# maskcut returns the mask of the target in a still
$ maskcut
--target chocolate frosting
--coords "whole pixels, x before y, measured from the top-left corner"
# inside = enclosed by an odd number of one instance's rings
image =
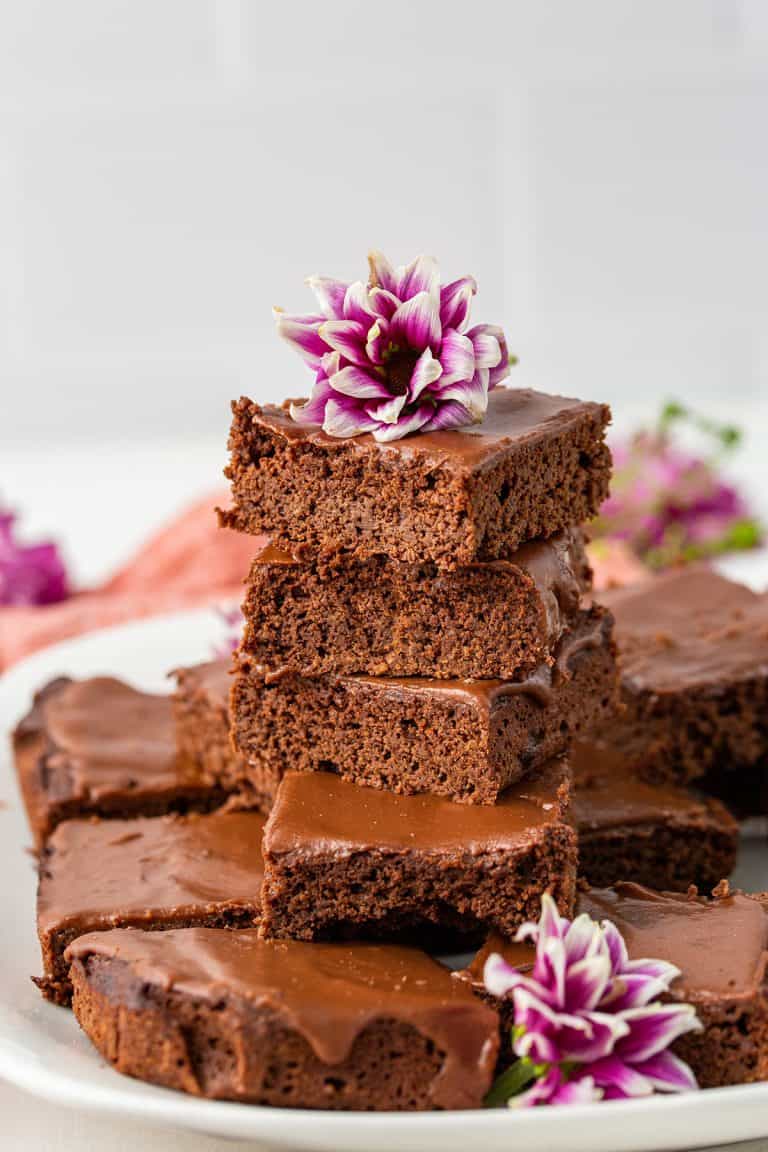
[[[578,896],[578,913],[586,913],[596,920],[610,919],[622,933],[631,959],[652,958],[666,960],[680,969],[681,974],[671,987],[676,996],[696,1002],[732,996],[739,997],[752,995],[764,980],[768,955],[768,918],[761,902],[746,895],[736,894],[707,900],[684,894],[659,893],[632,883],[617,883],[613,889],[591,889]],[[509,942],[493,933],[462,975],[477,986],[481,986],[485,959],[493,952],[498,952],[511,964],[520,967],[532,962],[534,953],[531,944]]]
[[[172,702],[169,697],[143,693],[114,678],[98,677],[93,679],[66,682],[58,691],[42,698],[40,721],[48,741],[47,762],[51,769],[62,768],[69,774],[72,796],[96,802],[141,791],[152,795],[200,785],[200,773],[196,766],[177,757]]]
[[[515,942],[507,940],[497,932],[493,931],[489,935],[482,947],[475,955],[467,968],[455,974],[468,982],[478,991],[484,987],[483,975],[486,961],[491,954],[499,954],[512,966],[525,971],[532,966],[535,956],[534,946],[528,941]]]
[[[471,680],[355,676],[342,678],[349,682],[370,683],[389,693],[426,693],[457,698],[487,713],[502,699],[516,695],[528,695],[543,707],[550,703],[553,690],[559,679],[570,676],[570,663],[577,654],[586,648],[598,647],[608,642],[606,617],[597,608],[578,627],[563,636],[554,654],[554,666],[544,662],[525,678],[516,681],[495,679]]]
[[[85,961],[93,955],[126,963],[140,982],[218,1005],[223,1003],[245,1019],[252,1009],[272,1011],[306,1040],[320,1061],[332,1067],[348,1059],[357,1036],[377,1020],[395,1020],[413,1026],[445,1053],[445,1061],[431,1089],[435,1104],[474,1103],[490,1082],[498,1045],[496,1015],[438,963],[416,949],[370,944],[333,944],[259,940],[255,932],[192,928],[159,933],[119,930],[80,937],[67,949],[67,959]]]
[[[652,957],[669,961],[680,969],[681,975],[673,986],[673,991],[684,998],[737,996],[752,993],[764,980],[768,942],[768,920],[761,902],[744,895],[734,894],[708,901],[683,894],[659,893],[632,883],[618,883],[614,889],[588,891],[579,897],[579,911],[586,912],[595,919],[611,919],[624,936],[630,958]]]
[[[684,789],[646,783],[631,773],[620,750],[596,740],[581,740],[574,743],[569,754],[574,773],[573,814],[580,833],[602,829],[624,827],[651,822],[667,823],[676,819],[692,820],[709,818],[708,803]]]
[[[263,867],[261,843],[265,818],[255,812],[216,812],[212,814],[102,821],[76,820],[61,823],[47,842],[38,893],[38,926],[40,933],[56,929],[96,930],[130,918],[147,922],[168,917],[193,918],[218,910],[259,907]]]
[[[482,423],[455,430],[420,433],[387,443],[378,443],[370,433],[347,439],[334,438],[324,433],[319,426],[296,422],[290,417],[287,401],[284,406],[266,405],[254,414],[254,422],[291,441],[314,444],[335,452],[374,452],[386,455],[396,454],[402,458],[423,457],[433,464],[465,469],[477,469],[491,466],[514,446],[521,448],[561,430],[590,413],[602,424],[608,421],[608,409],[596,403],[536,392],[528,389],[498,387],[489,395],[487,412]]]
[[[280,855],[305,851],[339,854],[370,850],[387,851],[478,853],[523,847],[545,827],[566,818],[570,773],[565,760],[553,760],[532,780],[516,785],[507,791],[496,805],[462,805],[427,793],[405,796],[344,781],[332,774],[317,772],[290,772],[283,778],[265,831],[264,854]]]
[[[601,593],[601,599],[613,612],[616,624],[615,634],[620,653],[623,683],[631,691],[671,692],[675,694],[687,689],[726,683],[748,678],[768,676],[768,594],[760,595],[705,568],[695,568],[669,573],[637,588]]]

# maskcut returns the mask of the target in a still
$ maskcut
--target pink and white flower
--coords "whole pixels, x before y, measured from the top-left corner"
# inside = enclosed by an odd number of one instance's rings
[[[22,544],[17,540],[15,532],[15,517],[13,513],[0,510],[0,605],[28,606],[53,604],[66,599],[69,594],[69,585],[65,565],[57,545],[49,541],[28,545]]]
[[[480,422],[487,408],[489,391],[508,375],[510,359],[504,334],[499,327],[482,323],[469,328],[470,305],[478,286],[470,275],[441,286],[437,261],[424,255],[396,270],[379,251],[369,254],[369,279],[349,284],[319,275],[307,279],[317,299],[320,312],[291,316],[275,308],[278,333],[297,350],[316,377],[309,401],[291,406],[291,417],[304,423],[318,424],[331,436],[345,438],[368,432],[378,441],[391,441],[415,432],[454,428]]]
[[[511,1106],[531,1106],[548,1103],[577,1103],[695,1089],[697,1085],[689,1066],[668,1049],[678,1037],[701,1026],[691,1005],[658,1000],[680,973],[676,967],[660,959],[629,959],[622,935],[611,921],[597,923],[584,913],[572,921],[560,915],[550,895],[543,896],[540,922],[524,924],[517,934],[517,940],[531,939],[537,946],[532,970],[524,973],[508,964],[498,953],[488,957],[483,975],[486,989],[495,997],[512,997],[514,1008],[513,1049],[519,1061],[498,1080],[493,1100],[506,1099]]]

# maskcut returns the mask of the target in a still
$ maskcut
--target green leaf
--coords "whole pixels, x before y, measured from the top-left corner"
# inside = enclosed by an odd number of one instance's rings
[[[497,1107],[507,1103],[511,1098],[521,1093],[537,1076],[537,1069],[529,1058],[525,1057],[518,1060],[501,1074],[496,1080],[486,1096],[484,1102],[485,1107]]]

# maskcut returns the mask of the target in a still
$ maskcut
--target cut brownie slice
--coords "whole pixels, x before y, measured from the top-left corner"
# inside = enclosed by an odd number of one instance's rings
[[[702,567],[662,576],[636,589],[605,593],[601,597],[615,615],[617,643],[621,659],[623,716],[604,734],[651,781],[681,784],[711,774],[725,794],[759,794],[768,759],[768,598]]]
[[[550,660],[562,633],[584,621],[578,598],[589,586],[589,571],[580,530],[567,530],[549,539],[523,545],[512,559],[475,564],[441,572],[433,563],[407,564],[394,562],[382,555],[358,562],[341,556],[302,564],[273,546],[267,546],[252,564],[243,611],[246,622],[240,649],[256,662],[270,667],[289,666],[306,676],[327,673],[416,677],[519,679]]]
[[[431,792],[468,803],[493,804],[504,789],[566,748],[574,734],[604,719],[615,706],[615,672],[610,617],[594,608],[579,628],[562,639],[554,666],[545,664],[521,681],[479,680],[469,681],[328,676],[308,678],[286,669],[276,673],[254,665],[241,653],[232,695],[233,737],[258,788],[273,791],[287,770],[329,770],[357,783],[403,793]]]
[[[245,778],[242,760],[234,751],[230,737],[229,701],[231,685],[231,659],[227,658],[175,669],[171,674],[176,679],[176,690],[173,698],[177,745],[181,753],[191,761],[198,764],[210,779],[218,781],[225,790],[234,794],[230,803],[260,808],[264,806],[264,799],[250,788]]]
[[[319,427],[293,422],[286,407],[260,406],[245,398],[234,404],[230,439],[231,463],[226,473],[232,482],[234,508],[220,514],[224,523],[241,531],[268,534],[279,548],[325,553],[350,552],[362,559],[379,554],[409,563],[431,560],[443,567],[468,564],[480,559],[510,558],[521,544],[593,518],[608,492],[611,458],[603,436],[611,415],[607,406],[502,386],[491,393],[484,422],[473,427],[414,435],[387,443],[377,443],[370,434],[344,439],[329,437]]]
[[[56,679],[37,694],[31,711],[20,721],[13,735],[16,769],[29,820],[38,847],[60,821],[79,816],[125,817],[135,815],[158,815],[169,811],[208,810],[222,803],[227,793],[193,761],[177,753],[171,698],[140,692],[117,679],[100,677],[81,681]]]
[[[552,761],[535,780],[508,791],[496,806],[461,806],[427,795],[405,797],[348,783],[328,773],[289,773],[282,781],[264,836],[263,935],[307,940],[351,935],[392,936],[414,928],[437,927],[443,933],[473,934],[492,925],[507,933],[538,912],[542,892],[551,891],[562,911],[569,911],[573,901],[577,859],[576,834],[568,822],[570,772],[564,760]]]
[[[606,887],[628,878],[652,888],[683,891],[693,884],[708,891],[733,870],[736,860],[740,828],[720,801],[667,785],[650,785],[632,774],[620,752],[596,739],[577,741],[569,754],[574,773],[574,818],[579,834],[579,871],[594,887]]]
[[[672,986],[668,999],[693,1003],[704,1030],[686,1034],[674,1043],[673,1050],[689,1063],[701,1087],[713,1087],[768,1079],[768,920],[764,898],[724,892],[708,900],[694,895],[659,893],[632,883],[619,883],[612,889],[593,889],[579,894],[577,908],[597,920],[607,919],[615,923],[625,939],[630,959],[651,958],[666,960],[680,969],[681,975]],[[473,984],[482,997],[500,1009],[502,1025],[502,1063],[510,1062],[509,1030],[514,1020],[510,1000],[493,1000],[481,987],[484,961],[491,952],[500,952],[516,967],[530,963],[532,952],[528,944],[508,944],[496,935],[487,942],[466,973],[461,974]]]
[[[60,825],[47,842],[40,863],[37,918],[44,974],[38,982],[46,998],[67,1004],[71,994],[64,950],[73,939],[88,932],[133,926],[156,930],[197,925],[234,928],[258,924],[263,866],[261,848],[264,817],[257,813],[209,813],[125,821],[71,820]]]
[[[232,932],[195,928],[159,933],[120,930],[81,937],[68,950],[74,988],[74,1010],[81,1026],[99,1051],[119,1072],[199,1096],[276,1106],[320,1109],[393,1110],[462,1109],[480,1107],[492,1078],[498,1044],[497,1017],[443,967],[418,950],[365,944],[342,945],[263,941],[252,931]]]

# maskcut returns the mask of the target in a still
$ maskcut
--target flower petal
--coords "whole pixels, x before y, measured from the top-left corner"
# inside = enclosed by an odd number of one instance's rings
[[[472,297],[477,293],[477,284],[473,277],[467,275],[440,288],[440,320],[444,329],[451,328],[461,332],[468,321]]]
[[[641,1073],[613,1054],[604,1059],[592,1063],[589,1070],[594,1079],[596,1084],[606,1090],[606,1096],[616,1097],[641,1097],[651,1095],[653,1090],[651,1082]]]
[[[471,381],[475,372],[475,358],[473,345],[467,337],[452,329],[444,330],[440,351],[440,361],[443,372],[442,380],[445,385],[466,381]]]
[[[368,297],[370,305],[378,316],[388,320],[392,317],[399,306],[401,302],[392,292],[380,287],[373,287],[369,289]]]
[[[325,318],[321,316],[291,316],[276,308],[273,311],[278,333],[282,339],[293,345],[308,365],[316,370],[319,366],[321,358],[328,350],[328,346],[319,334],[319,328]]]
[[[319,335],[326,344],[352,363],[360,367],[365,366],[368,362],[365,350],[367,328],[358,321],[346,320],[327,320],[319,326]]]
[[[371,250],[368,255],[369,273],[369,284],[371,288],[378,287],[392,293],[396,293],[396,276],[392,265],[383,253],[378,250]]]
[[[327,379],[323,378],[316,381],[309,399],[304,403],[291,403],[289,411],[293,420],[302,423],[322,425],[325,417],[325,409],[327,401],[335,394]]]
[[[483,981],[485,989],[494,997],[501,998],[505,996],[525,978],[519,970],[511,965],[498,953],[491,953],[486,960],[483,972]]]
[[[384,362],[384,350],[388,342],[388,326],[385,319],[377,319],[370,327],[367,332],[365,348],[367,359],[374,365],[381,366]]]
[[[419,255],[410,264],[398,268],[397,275],[397,285],[394,291],[401,301],[406,301],[416,295],[422,293],[438,296],[439,307],[439,267],[437,262],[434,258],[424,255]]]
[[[430,349],[426,348],[415,364],[410,380],[408,397],[410,402],[416,400],[422,392],[440,378],[443,370],[441,362],[433,357]]]
[[[366,404],[366,412],[372,419],[385,424],[396,424],[408,398],[406,394],[401,394],[373,404]]]
[[[479,369],[471,381],[462,381],[440,389],[440,400],[455,400],[462,404],[470,413],[472,418],[470,422],[475,423],[481,422],[487,410],[488,400],[488,388],[487,383],[488,373],[487,369]]]
[[[466,334],[473,345],[477,366],[490,369],[499,366],[502,355],[499,339],[490,325],[477,325]]]
[[[373,399],[378,400],[390,398],[391,394],[383,381],[371,372],[353,365],[347,365],[330,378],[330,383],[335,392],[349,396],[359,400]]]
[[[441,333],[438,307],[435,297],[425,292],[420,292],[401,304],[390,320],[392,337],[398,342],[402,342],[420,352],[428,346],[437,349]]]
[[[501,357],[498,364],[490,369],[489,389],[495,388],[499,383],[510,375],[510,361],[508,345],[503,331],[500,327],[488,325],[488,329],[496,338],[499,344],[501,353]]]
[[[346,291],[343,307],[343,317],[361,324],[367,329],[370,324],[376,317],[376,312],[369,301],[367,286],[360,280],[349,285]]]
[[[550,1103],[557,1105],[573,1105],[594,1103],[600,1101],[603,1097],[603,1090],[596,1085],[594,1079],[591,1075],[584,1075],[564,1080],[550,1096]]]
[[[586,1063],[601,1059],[613,1052],[617,1044],[629,1031],[629,1027],[621,1017],[605,1013],[582,1013],[577,1016],[587,1028],[574,1030],[570,1022],[570,1017],[564,1017],[564,1022],[558,1033],[557,1044],[561,1059]]]
[[[646,1007],[627,1010],[620,1015],[629,1025],[630,1031],[617,1045],[617,1051],[625,1061],[638,1062],[646,1060],[667,1048],[680,1036],[692,1030],[701,1030],[702,1026],[692,1005],[686,1004],[653,1004]]]
[[[586,958],[567,965],[565,976],[565,1001],[570,1011],[591,1011],[597,1007],[609,982],[611,974],[610,962],[607,953]]]
[[[341,397],[329,399],[326,405],[323,429],[328,435],[340,438],[354,437],[363,433],[374,431],[377,423],[368,417],[363,408],[350,399]]]
[[[325,317],[331,319],[342,319],[344,315],[343,308],[347,285],[343,282],[332,278],[315,275],[308,277],[306,282],[316,296],[322,312]]]
[[[396,425],[379,425],[373,432],[374,439],[381,443],[401,438],[422,428],[429,419],[432,409],[431,404],[421,404],[409,415],[401,418]]]
[[[657,1091],[679,1091],[698,1090],[698,1084],[694,1075],[688,1064],[668,1050],[659,1053],[636,1066],[638,1072],[647,1078]]]

